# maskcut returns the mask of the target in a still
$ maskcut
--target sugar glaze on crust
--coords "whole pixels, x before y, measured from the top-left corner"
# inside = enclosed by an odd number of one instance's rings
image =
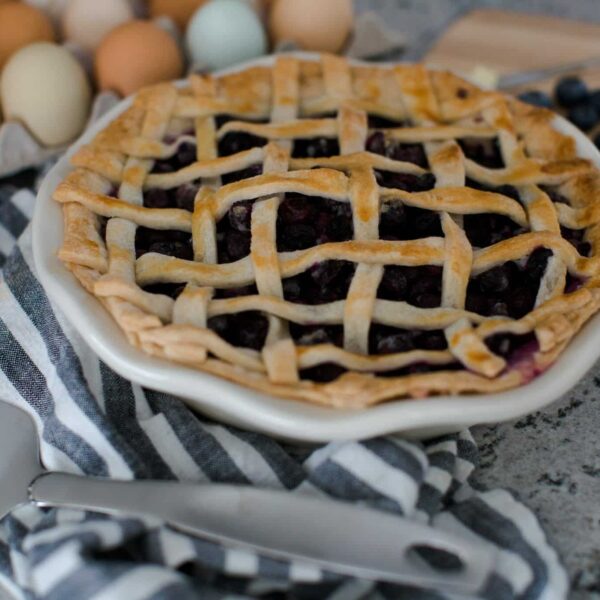
[[[600,308],[599,269],[600,175],[591,163],[576,156],[575,141],[552,128],[553,114],[495,92],[482,91],[449,73],[427,70],[421,65],[353,66],[344,59],[324,54],[317,62],[278,57],[272,67],[259,66],[218,78],[194,75],[182,89],[168,83],[142,90],[131,106],[71,159],[74,169],[58,187],[53,198],[64,206],[65,236],[59,257],[86,289],[97,297],[121,327],[131,344],[149,354],[205,371],[261,392],[333,407],[360,408],[395,398],[499,391],[525,384],[554,361],[578,330]],[[534,310],[519,319],[483,316],[464,308],[470,278],[508,261],[519,261],[541,246],[553,252],[540,283]],[[355,238],[292,252],[276,251],[277,210],[285,193],[296,193],[350,203]],[[378,186],[374,170],[422,175],[426,169],[367,151],[368,115],[410,123],[405,127],[381,128],[386,139],[423,144],[436,184],[432,190],[415,193]],[[281,281],[325,260],[349,260],[357,265],[346,299],[316,306],[285,301]],[[405,302],[378,299],[376,293],[386,265],[443,267],[442,300],[440,308],[419,308]],[[395,241],[379,240],[380,209],[389,202],[424,208],[438,213],[444,236]],[[256,199],[251,222],[251,255],[224,265],[217,262],[216,224],[236,202]],[[368,341],[370,324],[444,331],[449,348],[370,355]],[[268,334],[262,352],[232,345],[206,326],[211,317],[255,310],[268,316]],[[472,248],[462,226],[463,216],[485,212],[506,215],[527,232],[485,248]],[[136,259],[135,240],[137,227],[192,233],[194,261],[150,252]],[[194,210],[146,208],[142,203],[145,189],[169,189],[200,179],[202,183],[194,201]],[[331,344],[295,345],[288,323],[344,325],[343,348]],[[492,335],[534,333],[537,344],[523,360],[511,361],[493,353],[484,341]],[[489,169],[466,157],[457,141],[466,138],[497,139],[504,164],[502,169]],[[340,155],[322,158],[292,158],[292,141],[318,137],[338,138]],[[155,160],[173,157],[193,128],[197,155],[195,163],[173,173],[151,173]],[[216,143],[231,131],[266,137],[268,144],[219,158]],[[341,365],[348,371],[328,384],[301,379],[299,371],[325,363]],[[584,257],[561,234],[561,226],[584,231],[592,251]],[[467,177],[488,186],[514,185],[521,200],[464,186]],[[258,295],[214,299],[214,289],[244,286],[256,283]],[[157,283],[179,283],[187,285],[177,299],[141,289]],[[220,177],[262,163],[262,174],[222,186]],[[434,364],[440,371],[393,376],[384,373],[418,363]],[[541,186],[554,186],[568,202],[554,202]],[[582,282],[576,290],[565,293],[567,275]],[[218,129],[215,115],[231,114],[235,118]],[[461,370],[443,370],[459,361]]]

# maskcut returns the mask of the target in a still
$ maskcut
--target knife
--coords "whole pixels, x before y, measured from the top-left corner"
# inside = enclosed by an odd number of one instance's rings
[[[30,502],[42,507],[59,506],[107,513],[160,518],[178,530],[231,547],[251,549],[271,558],[297,561],[335,573],[356,577],[422,587],[458,594],[474,594],[481,589],[491,572],[497,555],[489,547],[393,514],[334,500],[246,486],[150,481],[118,481],[45,471],[40,462],[38,440],[35,424],[27,412],[0,400],[0,438],[3,448],[0,464],[0,515],[4,515],[19,503]]]

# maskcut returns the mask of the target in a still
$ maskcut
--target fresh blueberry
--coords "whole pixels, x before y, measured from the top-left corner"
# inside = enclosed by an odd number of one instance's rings
[[[519,99],[524,102],[536,106],[551,109],[553,108],[553,103],[551,98],[545,93],[541,91],[537,90],[529,90],[518,95]]]
[[[588,96],[588,90],[586,85],[579,77],[571,76],[561,78],[555,88],[555,97],[558,104],[566,108],[569,108],[586,100]]]
[[[584,131],[590,130],[596,123],[599,115],[597,110],[590,102],[578,104],[570,108],[568,112],[568,118],[575,126]]]

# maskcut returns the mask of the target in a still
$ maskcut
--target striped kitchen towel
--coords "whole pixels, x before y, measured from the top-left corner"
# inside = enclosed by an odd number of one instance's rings
[[[178,399],[133,385],[113,372],[92,353],[56,307],[52,306],[36,278],[32,257],[31,230],[27,225],[35,202],[32,192],[0,187],[0,260],[4,264],[0,281],[0,397],[29,411],[38,423],[43,460],[48,469],[114,478],[228,482],[287,490],[291,493],[321,494],[367,505],[423,521],[498,549],[498,564],[478,596],[487,599],[558,599],[566,597],[567,577],[534,515],[508,492],[475,490],[467,482],[477,463],[477,449],[468,431],[422,444],[391,436],[360,442],[334,443],[311,450],[283,445],[265,436],[214,423],[193,413]],[[43,510],[30,505],[15,508],[0,524],[0,579],[19,597],[51,600],[281,598],[344,600],[373,599],[436,599],[446,597],[434,592],[340,577],[300,564],[276,561],[181,534],[158,520],[109,516],[65,509]]]

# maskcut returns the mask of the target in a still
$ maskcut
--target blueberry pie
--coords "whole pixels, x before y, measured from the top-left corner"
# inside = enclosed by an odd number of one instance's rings
[[[127,110],[72,157],[74,169],[53,194],[64,210],[65,232],[60,258],[84,287],[99,299],[135,346],[154,356],[180,363],[273,395],[337,407],[361,407],[400,397],[499,391],[528,383],[555,360],[584,322],[600,308],[600,176],[593,164],[576,156],[575,140],[552,128],[553,113],[495,92],[483,91],[448,73],[428,70],[419,65],[354,66],[342,58],[325,55],[314,61],[281,56],[270,66],[256,66],[221,77],[192,75],[187,86],[161,85],[141,91]]]

